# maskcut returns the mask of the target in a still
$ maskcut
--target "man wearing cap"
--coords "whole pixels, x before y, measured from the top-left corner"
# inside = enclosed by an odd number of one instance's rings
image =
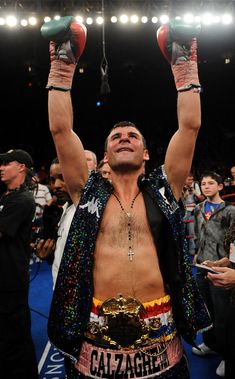
[[[32,195],[28,190],[26,183],[27,176],[31,174],[31,170],[33,163],[31,156],[24,150],[16,149],[0,155],[0,174],[1,180],[6,187],[6,190],[0,199],[0,367],[1,377],[11,379],[38,379],[38,374],[36,356],[31,334],[31,329],[30,312],[28,302],[30,245],[31,225],[35,210],[35,202]]]

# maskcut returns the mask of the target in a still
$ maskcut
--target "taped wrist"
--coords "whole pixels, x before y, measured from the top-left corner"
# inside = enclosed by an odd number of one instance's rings
[[[189,60],[190,61],[183,62],[179,64],[172,65],[172,70],[174,77],[176,87],[177,91],[181,92],[189,90],[193,88],[198,88],[200,93],[201,84],[200,86],[200,84],[198,76],[198,71],[197,62]]]
[[[185,42],[180,43],[175,41],[172,45],[173,56],[172,63],[172,71],[174,76],[176,87],[178,91],[186,91],[192,88],[200,88],[200,84],[198,76],[197,53],[197,41],[194,37],[191,41]]]
[[[51,65],[46,88],[51,89],[53,88],[64,91],[68,91],[71,90],[73,78],[77,63],[73,54],[70,41],[68,41],[58,45],[54,42],[50,42],[50,51]]]
[[[74,72],[75,72],[76,64],[71,63],[69,64],[64,62],[60,60],[56,60],[52,62],[51,61],[51,66],[47,84],[46,89],[56,89],[64,91],[70,91],[72,87],[72,83]]]

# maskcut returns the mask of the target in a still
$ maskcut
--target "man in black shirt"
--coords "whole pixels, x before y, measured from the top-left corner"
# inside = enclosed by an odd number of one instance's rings
[[[0,377],[10,379],[38,379],[38,374],[36,356],[31,334],[31,328],[30,311],[28,303],[29,277],[30,240],[32,220],[35,212],[35,202],[32,195],[28,190],[25,181],[33,164],[31,156],[24,150],[16,149],[0,155],[0,171],[1,181],[6,185],[6,191],[2,196],[0,200]]]

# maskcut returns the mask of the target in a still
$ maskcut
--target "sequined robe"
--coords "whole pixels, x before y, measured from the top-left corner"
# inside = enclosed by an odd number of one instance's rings
[[[81,198],[71,225],[53,296],[48,325],[48,333],[50,341],[61,351],[72,359],[77,359],[85,330],[89,319],[93,295],[93,268],[95,244],[103,212],[113,189],[111,184],[102,178],[99,173],[91,174],[82,194]],[[140,178],[138,183],[144,197],[149,222],[157,249],[160,268],[166,290],[171,296],[174,316],[179,334],[190,344],[194,344],[197,331],[210,327],[210,318],[197,288],[191,272],[190,263],[184,229],[183,216],[179,203],[175,200],[164,172],[164,167],[162,166],[150,173],[148,179]]]

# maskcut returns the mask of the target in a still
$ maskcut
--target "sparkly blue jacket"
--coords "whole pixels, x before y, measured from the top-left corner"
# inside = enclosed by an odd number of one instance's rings
[[[48,325],[48,333],[50,341],[61,351],[72,358],[77,358],[90,315],[93,295],[93,268],[95,244],[103,212],[112,191],[112,185],[101,177],[100,173],[92,173],[85,187],[71,225],[62,260],[53,296]],[[138,183],[144,197],[148,219],[157,249],[160,268],[167,292],[171,295],[174,317],[179,334],[190,344],[194,344],[197,331],[210,327],[210,319],[191,272],[190,263],[185,236],[182,210],[173,195],[162,166],[151,173],[148,179],[140,178]]]

